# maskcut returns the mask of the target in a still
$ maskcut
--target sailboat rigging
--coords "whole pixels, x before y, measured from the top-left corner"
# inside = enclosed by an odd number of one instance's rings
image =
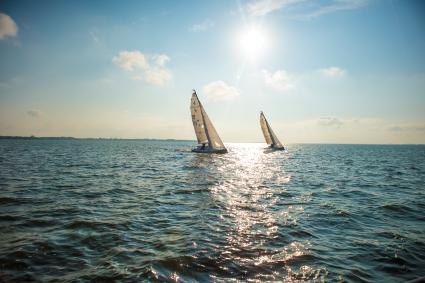
[[[271,128],[270,125],[264,115],[262,111],[260,114],[260,125],[267,144],[273,149],[280,150],[284,150],[285,148],[284,147],[275,134]]]
[[[190,109],[191,109],[192,120],[195,132],[199,146],[191,150],[194,152],[203,153],[227,153],[227,150],[224,145],[213,125],[205,111],[201,103],[198,98],[195,90],[193,90]]]

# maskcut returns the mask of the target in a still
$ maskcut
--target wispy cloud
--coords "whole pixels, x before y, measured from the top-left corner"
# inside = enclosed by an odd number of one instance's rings
[[[32,109],[31,109],[26,112],[28,116],[35,118],[38,118],[42,116],[43,114],[40,110]]]
[[[274,72],[270,72],[267,70],[262,70],[264,82],[269,87],[279,91],[286,91],[295,88],[295,83],[293,78],[284,70],[278,70],[273,73]]]
[[[408,125],[392,125],[387,127],[387,130],[393,132],[425,132],[425,124],[413,124],[415,125],[410,124]]]
[[[99,33],[98,29],[94,27],[90,30],[89,31],[89,36],[93,43],[98,44],[100,43]]]
[[[381,144],[394,143],[425,143],[425,124],[419,123],[393,124],[387,120],[375,117],[351,117],[323,116],[306,120],[302,120],[285,124],[273,123],[274,129],[276,128],[276,132],[280,132],[279,127],[284,131],[288,140],[300,142],[342,143],[377,143]]]
[[[357,9],[362,7],[368,4],[368,0],[335,0],[330,3],[326,5],[321,6],[316,9],[306,13],[298,15],[297,18],[304,19],[309,19],[321,16],[327,14],[336,12],[340,11]]]
[[[139,69],[144,70],[149,69],[149,65],[147,61],[147,59],[144,54],[139,51],[121,51],[118,56],[114,56],[112,60],[116,65],[125,70],[129,71],[133,71]]]
[[[18,27],[13,19],[9,16],[3,13],[0,13],[0,40],[9,37],[14,37],[17,35],[18,31]]]
[[[252,1],[246,4],[245,8],[249,15],[254,16],[263,16],[274,11],[276,11],[291,5],[299,4],[299,3],[307,1],[308,0],[255,0],[257,1]]]
[[[237,88],[229,85],[223,81],[219,80],[221,81],[215,81],[208,84],[203,87],[203,91],[206,95],[207,99],[213,101],[220,101],[231,100],[235,98],[240,95],[240,94]]]
[[[160,68],[151,68],[145,72],[145,80],[149,83],[153,84],[154,85],[163,86],[167,84],[172,78],[172,75],[170,71],[166,69]]]
[[[295,18],[302,19],[308,19],[339,11],[356,9],[367,5],[368,0],[333,0],[327,1],[305,0],[257,0],[246,3],[245,8],[246,12],[251,16],[264,16],[272,12],[291,8],[296,15]]]
[[[344,123],[342,120],[336,117],[322,117],[317,119],[317,125],[321,126],[338,128],[342,126]]]
[[[346,73],[347,72],[343,69],[338,67],[332,66],[333,67],[324,68],[319,70],[322,75],[326,77],[335,78],[343,77]]]
[[[172,75],[171,71],[165,68],[166,63],[170,60],[169,56],[164,54],[146,55],[136,49],[135,51],[122,51],[116,56],[112,57],[112,62],[121,68],[125,70],[133,73],[132,78],[136,80],[145,79],[145,81],[151,84],[159,86],[164,86],[172,79]]]
[[[208,19],[205,19],[203,22],[192,25],[189,29],[190,31],[195,32],[203,32],[213,27],[215,24],[212,20]]]
[[[152,58],[154,59],[156,64],[161,67],[165,65],[170,59],[168,56],[164,54],[159,54],[161,55],[156,55]]]

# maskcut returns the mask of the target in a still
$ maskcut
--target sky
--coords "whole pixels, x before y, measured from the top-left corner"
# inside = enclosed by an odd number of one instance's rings
[[[264,112],[274,131],[283,143],[425,143],[425,2],[409,0],[332,0],[160,1],[41,1],[0,1],[0,135],[97,137],[110,138],[154,138],[195,139],[189,107],[192,89],[196,89],[201,102],[224,142],[264,142],[259,123],[259,112]]]

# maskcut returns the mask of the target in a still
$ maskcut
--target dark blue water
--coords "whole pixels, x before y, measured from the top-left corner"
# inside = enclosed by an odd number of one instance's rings
[[[401,282],[425,275],[425,146],[385,145],[288,145],[286,152],[267,152],[259,144],[228,144],[229,154],[208,156],[189,152],[193,142],[83,140],[0,140],[0,281],[13,282],[35,281],[50,282],[110,282],[171,281],[194,282],[260,281]]]

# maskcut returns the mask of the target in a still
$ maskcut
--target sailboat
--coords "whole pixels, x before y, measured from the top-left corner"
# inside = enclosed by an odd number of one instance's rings
[[[262,111],[261,110],[260,117],[260,122],[261,128],[267,144],[273,149],[280,150],[284,150],[285,148],[284,147],[275,134],[271,128],[270,125],[264,115]]]
[[[191,109],[192,120],[195,132],[199,146],[191,150],[194,152],[201,153],[227,153],[227,150],[210,120],[203,107],[199,100],[195,90],[193,90],[190,109]]]

